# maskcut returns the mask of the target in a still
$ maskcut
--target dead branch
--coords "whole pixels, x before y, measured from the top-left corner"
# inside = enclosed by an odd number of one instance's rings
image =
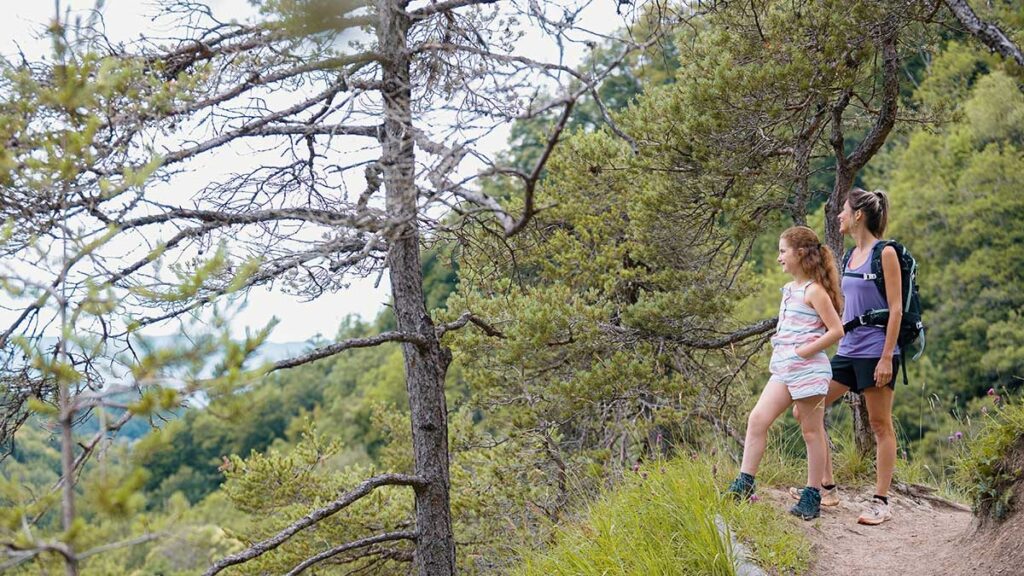
[[[998,53],[1004,57],[1014,60],[1018,66],[1024,66],[1024,54],[1019,46],[1008,37],[997,25],[985,21],[978,17],[966,0],[943,0],[945,4],[966,29],[971,34],[977,38],[992,51]]]
[[[372,347],[388,342],[404,342],[422,346],[428,345],[426,341],[420,334],[390,331],[372,337],[351,339],[318,348],[301,356],[276,362],[271,367],[268,372],[295,367],[337,354],[347,349]]]
[[[505,337],[503,333],[492,326],[479,316],[467,311],[462,314],[457,320],[436,327],[437,337],[439,340],[447,332],[460,329],[470,323],[472,323],[480,328],[489,336],[501,338]]]
[[[217,562],[206,571],[203,576],[213,576],[228,567],[246,562],[262,555],[278,547],[297,533],[340,511],[369,494],[376,488],[387,485],[419,487],[426,485],[426,481],[420,477],[402,474],[384,474],[364,481],[353,490],[345,494],[327,506],[311,512],[272,537],[259,542],[238,553],[229,556]]]
[[[417,536],[415,531],[397,531],[364,538],[344,544],[318,554],[305,560],[296,566],[285,575],[288,576],[296,576],[315,564],[334,557],[340,554],[348,551],[373,545],[377,543],[400,540],[414,540]]]

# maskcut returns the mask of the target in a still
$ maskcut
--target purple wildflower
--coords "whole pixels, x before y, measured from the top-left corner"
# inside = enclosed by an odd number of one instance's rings
[[[962,439],[963,435],[964,434],[960,431],[956,431],[954,434],[955,439],[958,440]]]
[[[749,498],[749,501],[752,502],[756,502],[760,500],[759,496],[756,494],[751,494]]]
[[[989,388],[986,395],[993,396],[997,393],[996,392],[994,388]]]

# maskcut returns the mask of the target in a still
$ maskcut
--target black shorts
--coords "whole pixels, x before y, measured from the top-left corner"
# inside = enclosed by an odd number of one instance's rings
[[[875,387],[874,372],[880,358],[852,358],[835,354],[831,359],[832,379],[837,382],[849,388],[851,392],[861,393],[866,389]],[[896,379],[899,369],[899,355],[894,355],[892,359],[893,366],[892,379],[887,386],[895,390]]]

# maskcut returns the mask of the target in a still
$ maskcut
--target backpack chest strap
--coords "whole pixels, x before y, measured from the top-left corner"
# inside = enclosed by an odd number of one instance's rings
[[[843,275],[845,277],[849,277],[873,281],[877,279],[879,275],[872,273],[864,273],[844,272]]]

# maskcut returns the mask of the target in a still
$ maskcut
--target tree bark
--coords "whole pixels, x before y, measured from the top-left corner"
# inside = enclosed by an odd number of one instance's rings
[[[381,136],[383,177],[385,187],[386,211],[392,224],[387,261],[392,288],[393,305],[399,332],[419,335],[418,343],[403,342],[403,350],[410,407],[415,474],[425,480],[425,485],[416,488],[416,533],[415,565],[418,576],[446,576],[455,574],[455,550],[449,499],[450,480],[447,435],[447,413],[444,385],[450,355],[440,347],[433,323],[426,309],[422,291],[423,276],[420,262],[411,100],[410,59],[407,50],[408,32],[411,22],[402,0],[378,0],[379,24],[377,31],[383,62],[382,66],[384,126]]]
[[[966,0],[944,0],[945,4],[966,29],[970,33],[994,52],[998,52],[1002,56],[1013,60],[1020,66],[1024,66],[1024,53],[1019,46],[1004,33],[997,25],[985,21],[978,17]]]

